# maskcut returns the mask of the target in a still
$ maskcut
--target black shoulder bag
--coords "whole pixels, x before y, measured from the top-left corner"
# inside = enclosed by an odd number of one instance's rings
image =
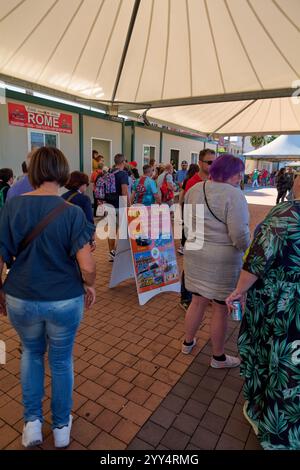
[[[215,219],[224,224],[225,226],[226,224],[226,223],[215,215],[213,211],[211,209],[208,203],[206,193],[205,187],[207,182],[206,180],[203,185],[203,189],[205,201],[206,205],[208,209]]]

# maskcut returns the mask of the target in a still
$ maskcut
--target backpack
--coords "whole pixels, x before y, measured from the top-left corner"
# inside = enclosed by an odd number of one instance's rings
[[[160,188],[160,189],[162,196],[162,203],[167,202],[173,199],[174,197],[174,192],[168,188],[168,184],[167,179],[166,180],[167,175],[165,175],[163,182]]]
[[[102,177],[100,174],[95,183],[95,198],[113,205],[117,203],[119,196],[117,192],[116,185],[116,180],[115,176],[119,170],[104,174]]]
[[[143,202],[143,198],[147,191],[145,186],[146,176],[145,178],[144,176],[140,178],[136,188],[135,202],[140,204]]]
[[[0,209],[3,208],[3,207],[5,203],[4,190],[8,188],[5,185],[2,189],[1,187],[0,194]]]
[[[95,184],[98,177],[102,175],[103,173],[103,171],[99,169],[96,170],[95,169],[91,175],[91,178],[90,179],[91,183]]]

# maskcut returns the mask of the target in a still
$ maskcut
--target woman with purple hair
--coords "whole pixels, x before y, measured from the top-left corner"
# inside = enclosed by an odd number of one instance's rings
[[[250,244],[249,217],[247,202],[239,186],[244,170],[244,164],[242,160],[230,154],[225,154],[215,159],[210,168],[210,181],[198,183],[190,189],[185,198],[185,210],[190,211],[192,223],[188,225],[187,241],[185,245],[184,256],[185,281],[187,289],[193,293],[192,300],[187,312],[185,320],[185,339],[182,346],[183,354],[189,354],[196,344],[195,336],[200,325],[207,307],[212,301],[211,337],[213,355],[210,365],[215,368],[236,367],[240,364],[240,358],[225,355],[224,350],[228,314],[225,300],[235,287],[242,267],[243,254]]]

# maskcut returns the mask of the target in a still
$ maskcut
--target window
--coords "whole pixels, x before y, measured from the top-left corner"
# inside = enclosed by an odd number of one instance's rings
[[[151,163],[150,162],[150,160],[155,160],[155,148],[154,146],[144,145],[143,148],[143,165]]]
[[[194,164],[198,164],[199,156],[200,155],[196,152],[191,152],[191,163]]]
[[[41,132],[39,131],[29,129],[28,134],[28,139],[29,143],[28,147],[30,152],[33,148],[38,148],[44,146],[58,147],[59,145],[59,135],[56,133]]]

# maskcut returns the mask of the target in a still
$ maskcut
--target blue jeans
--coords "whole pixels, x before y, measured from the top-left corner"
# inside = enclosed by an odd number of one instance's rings
[[[13,326],[16,330],[22,342],[21,379],[25,422],[32,421],[38,419],[43,422],[42,402],[44,395],[44,356],[48,347],[48,354],[52,380],[52,397],[51,401],[52,421],[52,428],[68,425],[70,413],[73,405],[72,396],[74,380],[72,355],[75,336],[83,315],[84,305],[84,296],[61,301],[37,301],[23,300],[7,295],[6,299],[8,316]]]

